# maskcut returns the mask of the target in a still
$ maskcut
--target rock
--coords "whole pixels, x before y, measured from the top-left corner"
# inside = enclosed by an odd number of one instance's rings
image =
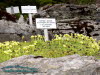
[[[1,33],[0,36],[0,42],[4,42],[5,40],[9,41],[13,41],[11,40],[16,41],[20,41],[21,39],[21,37],[16,34],[7,33],[3,34],[5,33]]]
[[[23,15],[20,15],[20,17],[18,21],[19,24],[24,23],[25,23]]]
[[[76,17],[80,17],[80,15],[82,19],[83,18],[89,16],[93,16],[94,13],[93,13],[89,11],[94,11],[95,12],[97,7],[95,6],[97,5],[88,5],[90,6],[86,5],[81,5],[67,4],[55,4],[53,5],[47,5],[43,7],[42,7],[38,10],[39,12],[35,15],[39,14],[41,17],[45,16],[46,18],[47,15],[53,18],[56,18],[57,20],[68,19],[75,18]],[[91,19],[90,17],[89,19]]]
[[[71,55],[63,57],[55,58],[33,58],[36,56],[29,55],[25,55],[20,57],[14,58],[13,59],[0,63],[0,75],[24,75],[22,74],[27,75],[100,75],[100,60],[98,60],[91,56],[87,56]],[[38,72],[36,73],[20,73],[20,74],[17,72],[13,73],[9,73],[3,72],[1,68],[7,66],[11,66],[9,65],[14,65],[27,66],[33,68],[37,68],[38,70]]]
[[[35,28],[34,27],[34,26],[26,24],[28,23],[24,23],[21,21],[20,23],[16,23],[9,21],[4,20],[0,20],[0,36],[1,38],[0,39],[4,39],[1,41],[8,41],[15,40],[16,41],[21,40],[22,35],[23,36],[27,36],[28,38],[33,34],[35,34],[33,32]],[[3,34],[4,34],[4,35],[3,36]],[[2,36],[1,37],[1,35],[2,35]],[[8,36],[7,37],[7,35],[8,35]]]
[[[98,40],[100,40],[100,32],[99,34],[100,30],[100,4],[83,5],[67,4],[55,4],[53,5],[47,5],[40,8],[39,9],[37,14],[33,15],[34,16],[33,18],[34,26],[29,25],[25,22],[24,21],[23,16],[21,16],[18,22],[19,23],[14,23],[10,21],[0,20],[0,33],[3,34],[11,34],[9,35],[15,34],[19,36],[17,37],[20,37],[24,35],[27,36],[29,36],[33,34],[39,34],[43,35],[43,30],[36,29],[35,24],[35,18],[41,18],[39,17],[44,18],[44,17],[47,18],[55,18],[57,21],[57,29],[50,29],[49,32],[50,39],[54,38],[54,35],[57,34],[64,34],[77,33],[86,35],[97,39]],[[7,41],[6,39],[5,41]]]
[[[54,18],[57,20],[57,29],[53,29],[49,30],[49,32],[52,39],[54,35],[55,34],[63,34],[78,33],[93,37],[94,39],[95,37],[98,41],[100,37],[100,32],[98,35],[94,36],[93,33],[94,35],[97,30],[99,33],[100,29],[100,4],[83,5],[67,4],[55,4],[53,5],[47,5],[43,7],[42,7],[37,11],[39,11],[35,16],[37,15],[38,17],[39,19],[39,17]]]

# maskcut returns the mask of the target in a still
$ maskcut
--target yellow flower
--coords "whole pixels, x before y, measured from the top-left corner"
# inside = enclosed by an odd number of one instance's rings
[[[35,37],[33,36],[32,34],[31,39]]]
[[[30,47],[28,46],[24,46],[23,49],[26,50]]]
[[[63,47],[66,47],[66,45],[63,45]]]
[[[34,47],[34,45],[29,45],[29,47]]]
[[[22,40],[23,39],[26,37],[22,36]]]
[[[83,41],[78,41],[82,44],[83,44]]]
[[[34,45],[38,44],[37,43],[37,41],[34,41]]]
[[[30,51],[25,51],[27,53]]]
[[[1,42],[0,44],[0,47],[4,46]]]
[[[7,41],[3,43],[6,45],[4,46],[9,46],[11,44],[9,43],[11,42]]]
[[[26,41],[23,42],[26,43]]]
[[[11,46],[13,45],[9,45],[9,48],[13,47]]]
[[[41,35],[37,35],[39,37],[43,37]]]
[[[9,49],[10,50],[4,51],[5,54],[9,54],[13,51]]]
[[[12,40],[11,45],[18,45],[19,43],[20,42],[13,41]]]

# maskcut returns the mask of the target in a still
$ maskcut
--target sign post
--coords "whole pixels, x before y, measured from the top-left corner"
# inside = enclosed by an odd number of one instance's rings
[[[48,29],[56,29],[56,20],[53,18],[36,18],[36,25],[37,29],[44,29],[45,42],[46,41],[50,40],[49,39],[48,33]]]
[[[48,41],[49,39],[48,33],[48,29],[44,29],[44,31],[45,41]]]
[[[32,25],[33,25],[32,18],[32,14],[31,13],[27,14],[29,15],[29,24]]]
[[[29,24],[32,25],[33,25],[32,18],[32,13],[37,13],[37,11],[36,6],[21,6],[22,13],[28,13],[29,17]]]
[[[14,14],[14,9],[12,5],[11,8],[11,13]]]

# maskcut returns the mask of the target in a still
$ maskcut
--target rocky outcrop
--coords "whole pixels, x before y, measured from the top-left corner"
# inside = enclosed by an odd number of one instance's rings
[[[66,4],[56,4],[52,5],[47,5],[43,7],[41,7],[38,11],[38,13],[34,16],[37,17],[45,17],[52,18],[56,18],[57,22],[57,29],[48,30],[50,31],[50,34],[64,34],[69,33],[67,34],[74,33],[78,33],[94,37],[95,38],[98,40],[100,40],[100,27],[99,29],[100,25],[100,6],[99,4],[93,5],[95,4],[89,5],[82,5]]]
[[[8,40],[3,40],[5,41],[16,40],[14,39],[19,40],[20,40],[22,35],[29,36],[31,34],[42,34],[43,36],[43,30],[40,30],[36,29],[35,24],[36,24],[35,22],[35,18],[48,18],[46,17],[51,18],[56,18],[57,22],[57,29],[50,29],[49,31],[50,39],[52,39],[53,38],[55,34],[63,34],[78,33],[86,35],[92,37],[97,38],[95,39],[100,40],[100,4],[93,5],[95,4],[89,5],[82,5],[66,4],[56,4],[52,5],[47,5],[43,7],[41,7],[38,11],[38,12],[33,18],[34,26],[31,26],[26,23],[23,18],[23,16],[21,16],[17,22],[18,23],[14,23],[10,21],[0,20],[0,36],[1,40],[0,41],[2,41],[7,35],[9,38],[10,39],[6,38]],[[4,33],[4,36],[3,35]],[[13,36],[10,36],[11,35]]]
[[[100,60],[98,60],[91,56],[86,56],[72,55],[63,57],[55,58],[42,58],[39,56],[35,57],[37,56],[29,55],[25,55],[20,57],[19,57],[11,59],[11,60],[6,61],[2,63],[0,63],[0,75],[100,75]],[[38,70],[38,72],[36,73],[29,73],[23,72],[25,73],[21,72],[20,73],[18,72],[4,72],[2,71],[2,67],[10,66],[14,66],[17,65],[26,67],[37,68]],[[14,67],[13,69],[15,70]]]

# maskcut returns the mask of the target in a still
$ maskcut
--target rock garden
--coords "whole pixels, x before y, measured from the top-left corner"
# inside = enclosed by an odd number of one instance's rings
[[[37,9],[38,11],[36,14],[32,15],[33,25],[30,25],[26,14],[22,15],[18,14],[12,15],[8,13],[1,10],[0,11],[0,75],[100,75],[100,4],[81,5],[66,3],[60,3],[58,4],[49,4],[44,6]],[[49,40],[45,42],[44,32],[43,34],[43,29],[37,29],[36,26],[36,18],[55,18],[57,27],[56,29],[48,29]]]

